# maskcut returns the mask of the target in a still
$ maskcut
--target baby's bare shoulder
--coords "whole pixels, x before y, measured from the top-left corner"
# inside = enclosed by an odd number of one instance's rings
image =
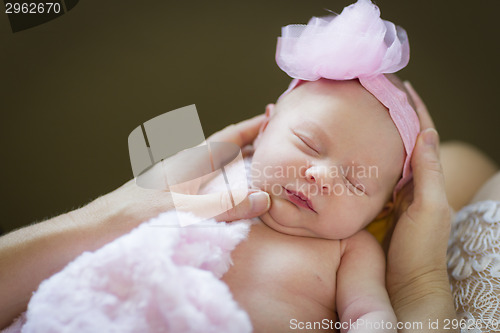
[[[340,241],[340,254],[341,258],[346,252],[359,252],[363,253],[365,251],[383,251],[380,245],[376,239],[372,234],[365,230],[361,230],[352,236],[348,238],[344,239]]]
[[[340,262],[339,249],[340,241],[287,235],[273,230],[263,225],[253,225],[248,239],[240,243],[233,252],[231,256],[234,264],[222,278],[230,288],[236,300],[251,315],[256,332],[260,321],[267,323],[270,315],[274,318],[287,318],[282,321],[288,323],[291,318],[302,318],[306,321],[313,321],[317,319],[330,318],[335,321],[335,303],[336,273]]]
[[[239,244],[232,254],[233,261],[237,267],[241,263],[246,263],[240,266],[240,270],[249,270],[261,272],[263,275],[268,276],[274,280],[277,276],[281,276],[285,271],[288,280],[292,276],[305,276],[305,271],[314,272],[321,272],[320,274],[329,277],[335,273],[340,262],[340,241],[306,237],[292,236],[277,232],[262,224],[252,226],[248,239]]]

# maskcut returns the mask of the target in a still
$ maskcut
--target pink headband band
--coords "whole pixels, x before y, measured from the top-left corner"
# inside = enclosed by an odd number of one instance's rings
[[[415,111],[408,102],[406,94],[395,86],[385,77],[384,73],[393,73],[405,67],[409,60],[409,43],[405,30],[380,18],[380,10],[369,0],[358,0],[355,4],[345,7],[340,15],[333,15],[321,18],[314,17],[305,25],[289,25],[282,28],[282,36],[278,38],[276,60],[279,67],[294,79],[280,98],[305,81],[313,81],[323,78],[335,80],[348,80],[357,78],[363,86],[386,107],[402,139],[406,155],[403,167],[402,177],[395,187],[394,196],[412,177],[410,161],[420,128],[419,120]]]

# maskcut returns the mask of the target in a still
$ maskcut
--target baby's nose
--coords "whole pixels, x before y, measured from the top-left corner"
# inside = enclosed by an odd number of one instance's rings
[[[307,169],[305,175],[309,183],[315,183],[320,187],[322,191],[327,191],[331,189],[332,185],[332,176],[328,167],[320,165],[312,166]]]

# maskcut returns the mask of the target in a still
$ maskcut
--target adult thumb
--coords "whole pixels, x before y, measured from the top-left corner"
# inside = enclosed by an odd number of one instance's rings
[[[263,191],[255,191],[249,193],[240,203],[218,215],[214,218],[218,221],[224,221],[228,222],[237,220],[242,219],[248,219],[260,216],[261,215],[268,211],[271,205],[271,201],[270,197],[268,193]]]
[[[432,206],[446,204],[447,202],[445,190],[444,179],[443,172],[439,157],[439,137],[437,131],[433,128],[428,128],[422,132],[419,136],[413,153],[412,162],[414,189],[414,201],[419,203],[425,206],[432,205]]]
[[[233,189],[230,196],[227,191],[217,192],[200,195],[191,195],[172,193],[173,202],[176,209],[180,211],[187,211],[192,213],[200,218],[199,222],[205,219],[214,218],[218,221],[224,221],[228,222],[241,219],[247,219],[259,216],[265,213],[270,207],[270,198],[268,193],[261,191],[249,191],[245,189]]]

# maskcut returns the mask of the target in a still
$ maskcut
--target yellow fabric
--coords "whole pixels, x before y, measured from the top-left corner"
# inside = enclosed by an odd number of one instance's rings
[[[389,223],[391,215],[389,213],[386,217],[379,219],[376,220],[370,223],[365,229],[371,233],[377,240],[381,245],[382,243],[384,238],[389,228]]]

